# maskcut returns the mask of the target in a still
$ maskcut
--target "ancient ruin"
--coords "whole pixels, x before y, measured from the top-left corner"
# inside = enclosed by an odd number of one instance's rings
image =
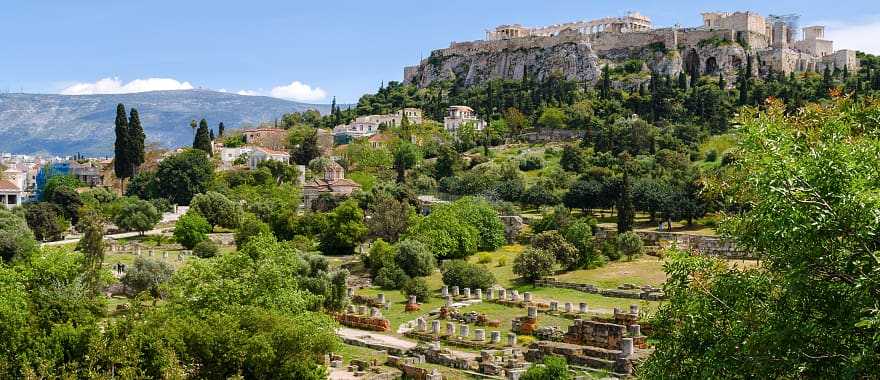
[[[525,76],[538,80],[547,78],[554,73],[562,74],[566,79],[595,84],[605,64],[611,67],[630,59],[643,60],[648,69],[661,75],[676,75],[681,72],[691,74],[732,76],[752,59],[754,73],[821,71],[827,67],[857,71],[859,64],[854,50],[834,50],[832,41],[824,39],[824,26],[809,26],[802,29],[802,39],[794,38],[798,33],[797,16],[762,16],[752,11],[739,12],[703,12],[703,25],[691,27],[674,26],[655,29],[648,17],[633,12],[625,16],[531,28],[518,25],[502,25],[486,32],[486,40],[452,43],[449,48],[434,51],[417,65],[404,68],[404,81],[425,87],[437,80],[453,80],[462,85],[474,85],[493,79],[521,79]]]

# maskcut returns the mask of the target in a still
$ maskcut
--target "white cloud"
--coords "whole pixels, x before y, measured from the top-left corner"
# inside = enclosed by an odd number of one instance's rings
[[[136,92],[140,92],[170,90],[192,90],[193,86],[188,82],[180,82],[175,79],[167,78],[158,78],[136,79],[128,83],[124,83],[116,77],[111,78],[104,78],[92,83],[76,83],[61,90],[62,95],[80,95],[103,94],[126,94]]]
[[[326,98],[327,94],[324,90],[318,87],[311,88],[313,87],[298,81],[293,81],[291,84],[283,86],[279,86],[272,88],[270,95],[277,98],[290,99],[298,101],[319,101]]]
[[[241,90],[237,92],[238,95],[249,96],[257,96],[261,94],[257,91],[249,90]]]
[[[835,50],[842,49],[852,49],[874,54],[880,54],[880,38],[876,38],[880,35],[880,16],[875,16],[860,22],[843,22],[837,21],[814,23],[820,25],[826,25],[826,29],[825,38],[834,41],[834,46]]]

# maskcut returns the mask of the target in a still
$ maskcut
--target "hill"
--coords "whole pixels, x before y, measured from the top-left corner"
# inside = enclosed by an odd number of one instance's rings
[[[90,155],[111,155],[113,150],[115,110],[117,103],[124,103],[127,109],[134,107],[138,109],[149,143],[156,143],[164,147],[173,147],[190,145],[192,141],[191,119],[206,118],[213,129],[222,121],[229,130],[249,124],[253,125],[278,118],[284,113],[312,109],[325,113],[329,112],[329,105],[308,104],[261,96],[248,96],[205,90],[181,90],[105,95],[0,94],[0,152],[25,153],[43,152],[62,155],[80,152]]]

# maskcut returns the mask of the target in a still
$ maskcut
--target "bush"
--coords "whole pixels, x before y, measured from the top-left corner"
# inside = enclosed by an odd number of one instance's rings
[[[217,243],[209,239],[207,239],[196,244],[193,248],[193,254],[201,258],[208,258],[216,256],[219,251],[219,247]]]
[[[552,230],[543,232],[534,236],[532,240],[532,246],[536,249],[548,252],[554,256],[555,260],[559,263],[566,269],[571,270],[577,267],[579,260],[579,252],[577,248],[566,240],[558,231]]]
[[[430,299],[430,290],[424,278],[418,277],[414,278],[411,278],[405,282],[401,288],[401,293],[406,297],[408,302],[408,296],[415,295],[418,302],[428,302]]]
[[[193,249],[196,244],[207,239],[207,234],[211,232],[211,227],[207,220],[197,212],[189,211],[176,222],[173,234],[177,242],[187,249]]]
[[[397,254],[395,258],[396,265],[405,271],[408,275],[412,277],[428,276],[435,270],[435,258],[428,248],[424,243],[410,239],[406,239],[397,244]]]
[[[608,239],[603,242],[601,251],[604,256],[613,261],[619,260],[621,256],[617,246],[614,241]]]
[[[478,256],[477,262],[480,264],[491,264],[493,260],[491,254],[487,253],[483,253]]]
[[[241,218],[241,222],[238,228],[235,230],[234,235],[235,243],[237,247],[241,247],[253,238],[261,234],[272,234],[270,227],[255,215],[250,213],[245,213]]]
[[[708,162],[715,162],[718,158],[718,154],[717,150],[713,149],[707,152],[705,157],[705,161]]]
[[[513,266],[513,272],[518,275],[523,279],[529,282],[533,282],[543,277],[552,275],[554,272],[554,267],[556,263],[556,259],[552,253],[547,251],[535,248],[529,248],[515,258]]]
[[[618,235],[616,241],[618,250],[623,254],[627,256],[629,260],[640,255],[642,251],[643,245],[641,238],[633,231],[628,231]]]
[[[374,280],[374,283],[384,289],[400,289],[410,278],[402,269],[394,265],[382,267],[379,271]]]
[[[545,164],[543,157],[531,155],[519,161],[519,169],[523,171],[529,171],[542,169]]]
[[[497,267],[503,267],[507,265],[507,258],[502,256],[497,260]]]
[[[210,191],[204,194],[199,194],[193,197],[190,205],[193,210],[201,214],[209,223],[212,227],[219,226],[229,228],[238,228],[240,211],[236,203],[225,196],[217,192]]]
[[[462,260],[453,260],[444,266],[442,277],[444,284],[451,286],[459,286],[460,288],[481,289],[487,289],[495,284],[495,276],[484,266],[467,262]]]
[[[365,258],[365,263],[370,270],[371,275],[374,277],[378,276],[379,271],[384,267],[395,266],[396,256],[396,249],[390,244],[380,238],[373,242],[367,255]]]

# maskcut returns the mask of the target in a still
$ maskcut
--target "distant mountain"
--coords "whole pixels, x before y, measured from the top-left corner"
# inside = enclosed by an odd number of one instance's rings
[[[0,94],[0,152],[24,153],[35,153],[39,152],[63,155],[81,152],[87,155],[111,155],[113,151],[115,110],[118,103],[124,103],[128,111],[132,106],[138,109],[149,143],[153,142],[167,148],[191,145],[193,136],[189,121],[207,118],[210,128],[216,129],[219,122],[223,122],[227,131],[247,124],[256,125],[262,122],[271,122],[285,113],[315,109],[324,114],[329,112],[329,105],[306,104],[263,96],[248,96],[204,90],[181,90],[177,91],[160,91],[128,94],[96,95]]]

